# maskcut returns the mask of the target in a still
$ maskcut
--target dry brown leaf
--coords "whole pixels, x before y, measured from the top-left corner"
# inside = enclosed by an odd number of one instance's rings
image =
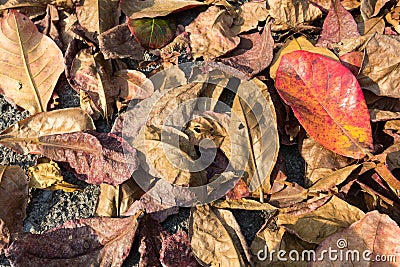
[[[204,148],[220,148],[225,139],[225,138],[229,138],[227,135],[226,129],[216,120],[212,118],[203,116],[195,116],[189,123],[184,131],[187,135],[190,141],[193,145],[200,146]],[[208,142],[204,142],[206,138]]]
[[[368,42],[365,48],[365,56],[362,68],[358,77],[357,78],[362,88],[363,89],[367,89],[380,96],[388,96],[398,98],[400,98],[400,81],[398,78],[400,74],[400,58],[396,56],[398,48],[400,45],[400,37],[398,36],[375,34]]]
[[[275,21],[271,27],[272,31],[277,31],[286,30],[294,27],[300,24],[304,23],[308,23],[313,21],[321,17],[322,13],[320,9],[313,5],[312,5],[310,1],[304,0],[268,0],[267,3],[269,12],[271,17],[275,19]]]
[[[76,7],[76,13],[78,20],[80,24],[84,29],[90,33],[94,34],[95,37],[100,34],[110,29],[118,24],[119,20],[119,0],[82,0]]]
[[[326,48],[320,47],[314,47],[312,43],[308,41],[305,37],[301,36],[301,37],[287,41],[285,44],[278,52],[275,56],[271,64],[270,69],[270,77],[274,79],[275,79],[277,70],[282,57],[284,55],[294,51],[301,50],[305,50],[311,52],[320,54],[332,59],[339,60],[335,54]]]
[[[324,240],[318,247],[316,251],[316,255],[321,255],[322,251],[328,248],[339,248],[342,255],[353,255],[349,258],[343,257],[342,261],[333,261],[328,258],[324,258],[320,261],[311,263],[311,266],[335,266],[353,265],[355,260],[357,260],[357,265],[362,266],[398,266],[397,260],[400,256],[399,243],[400,227],[387,215],[381,214],[377,211],[373,211],[366,214],[358,221],[354,223],[344,230],[334,234]],[[387,261],[383,262],[376,262],[376,260],[383,259],[384,256]]]
[[[5,253],[5,251],[8,246],[10,242],[11,238],[9,230],[5,224],[5,223],[0,217],[0,255]]]
[[[85,130],[94,130],[95,128],[92,120],[88,114],[79,108],[71,108],[67,109],[57,110],[54,111],[39,113],[20,121],[16,124],[8,128],[0,133],[0,144],[7,146],[17,152],[22,154],[30,152],[35,149],[34,141],[41,137],[59,134],[77,132]]]
[[[209,266],[239,266],[247,266],[251,261],[247,246],[232,213],[226,210],[218,210],[210,208],[209,205],[195,207],[192,212],[190,220],[190,230],[189,228],[192,249],[195,256],[205,264]]]
[[[278,215],[277,224],[284,227],[289,231],[296,234],[300,238],[306,242],[318,244],[330,235],[335,233],[347,227],[353,223],[359,220],[364,216],[364,212],[335,196],[332,196],[329,201],[320,207],[313,211],[296,216],[290,213],[282,213]]]
[[[118,71],[114,73],[113,79],[116,85],[119,89],[119,97],[120,97],[126,100],[139,99],[144,99],[149,97],[153,94],[154,90],[154,86],[150,80],[146,78],[146,75],[141,72],[133,70],[124,69]]]
[[[370,114],[371,120],[372,122],[385,121],[397,120],[400,119],[400,112],[394,112],[385,110],[375,109],[370,109]],[[384,128],[387,129],[389,128]]]
[[[367,20],[363,22],[358,24],[358,29],[361,35],[367,35],[376,33],[381,34],[385,33],[384,32],[385,26],[385,22],[383,18],[384,17],[374,17],[372,18]]]
[[[129,1],[123,1],[121,6],[122,10],[130,19],[151,18],[165,16],[171,13],[187,9],[198,6],[204,5],[205,3],[197,1],[189,0],[167,0],[169,1],[161,0],[131,0]]]
[[[62,175],[61,170],[58,165],[58,164],[52,161],[46,160],[41,160],[41,162],[34,166],[28,168],[28,172],[27,173],[30,179],[29,182],[29,187],[34,188],[53,190],[62,190],[65,192],[73,192],[80,189],[78,186],[65,182]]]
[[[22,168],[18,166],[0,166],[0,207],[1,205],[0,214],[0,218],[5,224],[10,233],[23,232],[23,222],[25,218],[26,214],[26,210],[28,202],[28,180]]]
[[[192,54],[195,59],[201,57],[206,61],[214,59],[217,57],[221,56],[234,49],[239,45],[240,39],[232,30],[233,22],[233,18],[225,9],[215,6],[211,6],[204,12],[200,13],[198,17],[184,29],[189,32],[190,44],[192,50]]]
[[[373,17],[377,16],[380,11],[387,2],[390,2],[387,0],[362,0],[361,2],[360,11],[361,9],[361,14],[364,20],[365,21]]]
[[[261,203],[255,200],[249,199],[241,199],[239,200],[218,200],[214,202],[211,203],[211,205],[217,208],[224,209],[234,209],[253,210],[264,210],[273,211],[277,208],[267,203]]]
[[[252,2],[247,2],[242,5],[238,8],[238,16],[234,20],[234,26],[232,27],[232,31],[237,34],[243,33],[256,28],[260,21],[264,21],[268,18],[269,14],[266,5],[266,1],[256,1]]]
[[[39,32],[34,24],[25,16],[15,11],[12,11],[0,20],[0,24],[1,28],[0,33],[0,49],[4,51],[0,55],[0,60],[1,64],[0,71],[2,78],[0,81],[0,93],[4,95],[8,100],[23,108],[28,110],[32,115],[39,112],[46,111],[47,105],[50,99],[55,86],[60,75],[63,71],[63,56],[61,51],[53,40]]]

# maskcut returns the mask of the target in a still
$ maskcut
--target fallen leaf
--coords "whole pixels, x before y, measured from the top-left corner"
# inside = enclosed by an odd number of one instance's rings
[[[100,49],[103,54],[105,59],[109,59],[124,58],[129,57],[136,60],[143,60],[144,53],[144,49],[136,39],[132,36],[127,24],[122,24],[100,34],[98,38],[99,40],[99,45]]]
[[[198,6],[204,5],[204,3],[199,1],[185,0],[171,0],[167,1],[161,0],[134,0],[130,1],[122,1],[121,7],[123,12],[131,19],[149,18],[153,18],[167,15],[174,12],[180,11]]]
[[[138,71],[133,70],[123,69],[115,72],[113,78],[115,82],[118,86],[120,91],[119,96],[120,97],[126,100],[139,99],[144,99],[150,97],[154,91],[154,87],[151,81],[146,78],[146,75]]]
[[[294,27],[300,24],[304,23],[308,23],[320,18],[323,15],[320,9],[313,5],[309,1],[303,0],[268,0],[267,3],[269,13],[271,17],[275,19],[275,21],[271,27],[272,31],[277,31],[286,30]]]
[[[86,93],[90,106],[94,113],[90,114],[94,119],[98,119],[100,115],[107,120],[113,115],[113,106],[114,100],[118,97],[119,91],[117,87],[113,83],[111,78],[112,72],[112,64],[110,60],[105,60],[101,53],[93,54],[91,53],[91,49],[84,49],[86,50],[81,50],[73,61],[70,73],[71,76],[70,83],[77,91],[82,91]]]
[[[359,7],[361,3],[357,0],[344,0],[340,2],[345,8],[347,10],[355,9]],[[321,7],[327,11],[330,9],[332,0],[313,0],[312,3],[317,5],[317,7]]]
[[[145,48],[150,49],[148,48],[155,49],[160,48],[164,46],[170,42],[175,36],[176,27],[174,19],[168,18],[141,18],[143,19],[128,20],[128,26],[131,32],[135,37],[138,42]]]
[[[382,34],[384,33],[385,25],[385,21],[383,17],[374,17],[358,24],[358,29],[361,35],[367,35],[376,34],[374,33]]]
[[[62,175],[61,170],[55,162],[46,160],[47,162],[42,160],[41,162],[34,166],[28,168],[28,172],[27,173],[30,179],[29,182],[29,187],[34,188],[53,190],[62,190],[65,192],[73,192],[80,189],[78,186],[65,182]]]
[[[188,123],[184,131],[187,135],[190,142],[194,145],[199,146],[203,148],[220,148],[226,138],[230,138],[227,135],[226,129],[216,120],[207,116],[199,115],[201,116],[196,116],[190,121]]]
[[[29,117],[6,129],[0,133],[0,144],[8,147],[21,154],[25,154],[35,150],[35,142],[41,137],[59,134],[77,132],[85,130],[94,130],[95,128],[92,120],[88,114],[79,108],[67,108],[69,109],[64,109],[47,112],[43,112]]]
[[[239,199],[250,196],[251,195],[248,187],[246,183],[241,179],[238,179],[240,180],[236,183],[234,188],[225,195],[226,199],[229,200],[234,200]]]
[[[273,58],[273,53],[274,41],[271,34],[270,27],[265,26],[262,33],[255,32],[257,33],[246,34],[240,35],[240,42],[238,46],[231,52],[229,57],[221,60],[223,63],[233,67],[241,71],[249,76],[249,78],[253,77],[269,66]],[[260,55],[264,55],[261,58]]]
[[[399,66],[400,64],[400,58],[396,56],[397,50],[400,44],[400,36],[384,35],[375,34],[368,42],[365,48],[365,56],[362,68],[358,77],[357,78],[361,86],[361,88],[369,90],[380,96],[388,96],[398,98],[400,98],[400,84],[397,78],[400,74]]]
[[[277,72],[276,85],[278,92],[286,103],[292,107],[295,115],[310,136],[318,142],[334,152],[352,158],[363,158],[372,147],[372,135],[369,114],[362,91],[356,79],[349,70],[338,62],[320,55],[304,51],[296,51],[283,56]],[[357,114],[355,119],[353,114]]]
[[[320,36],[316,45],[324,47],[330,47],[330,43],[337,43],[345,39],[356,38],[360,36],[360,35],[357,29],[357,24],[354,19],[350,12],[345,9],[339,0],[332,0],[330,10],[327,16],[324,21],[322,32]]]
[[[400,233],[399,226],[387,215],[381,214],[377,211],[373,211],[366,214],[359,221],[355,222],[347,228],[340,232],[334,234],[324,240],[318,247],[316,251],[316,255],[321,255],[321,252],[328,247],[333,248],[339,248],[341,253],[347,255],[351,252],[358,252],[357,254],[352,253],[353,257],[349,258],[344,258],[340,261],[333,261],[326,258],[320,259],[323,261],[313,262],[312,261],[311,266],[319,266],[323,265],[336,266],[343,266],[343,264],[353,264],[354,259],[358,258],[357,263],[359,265],[367,265],[365,266],[379,265],[379,263],[370,263],[385,256],[387,260],[382,266],[398,266],[395,262],[396,258],[400,257],[400,253],[398,243],[398,237]]]
[[[179,231],[174,234],[168,237],[163,240],[160,252],[160,261],[163,266],[170,267],[180,266],[193,267],[199,267],[201,266],[197,261],[194,256],[190,245],[190,241],[188,235],[183,231]]]
[[[190,227],[189,231],[192,249],[196,257],[204,264],[211,266],[247,266],[251,260],[245,251],[248,251],[247,245],[241,236],[240,229],[231,212],[224,210],[218,210],[210,208],[210,206],[207,205],[203,206],[198,206],[192,211],[190,221]]]
[[[375,109],[370,109],[370,114],[371,120],[372,122],[387,121],[396,120],[400,119],[400,112],[394,112],[385,110]],[[385,126],[385,129],[389,129],[391,128],[386,128]]]
[[[285,44],[278,52],[275,56],[271,64],[270,69],[270,77],[274,79],[276,79],[276,72],[280,63],[282,56],[286,54],[290,53],[294,51],[303,50],[323,55],[329,58],[331,58],[335,60],[339,60],[335,54],[328,49],[323,47],[316,47],[304,37],[302,35],[301,37],[287,41]]]
[[[0,57],[0,61],[3,63],[0,69],[0,73],[3,77],[0,82],[0,93],[4,95],[9,101],[29,111],[32,115],[39,112],[46,111],[46,108],[58,79],[63,70],[63,56],[61,51],[53,40],[39,32],[34,24],[25,16],[15,11],[12,11],[0,20],[0,24],[1,28],[0,33],[0,47],[3,51]]]
[[[28,180],[22,168],[18,166],[0,166],[0,201],[1,205],[0,214],[0,220],[2,220],[10,233],[23,232],[23,222],[25,218],[26,214],[26,210],[28,203]]]
[[[245,199],[235,200],[215,200],[217,201],[211,203],[212,206],[221,209],[231,209],[252,210],[266,210],[271,211],[271,212],[276,210],[276,207],[275,207],[268,203],[262,203],[255,200],[249,199],[247,199],[243,198]]]
[[[41,235],[26,233],[12,243],[6,252],[6,256],[14,266],[58,266],[62,265],[77,266],[121,266],[124,260],[129,254],[135,235],[138,225],[138,219],[142,212],[140,212],[134,216],[123,218],[107,218],[103,217],[84,219],[69,221]]]
[[[6,249],[8,246],[10,242],[11,238],[9,230],[5,224],[5,223],[0,217],[0,254],[4,254]]]
[[[341,57],[339,57],[342,64],[343,65],[349,69],[353,74],[353,75],[357,76],[358,75],[361,68],[364,57],[364,53],[363,52],[353,51],[355,52],[350,52],[340,56]]]
[[[225,9],[215,6],[211,6],[206,11],[201,13],[195,20],[188,25],[185,29],[189,33],[190,41],[190,45],[192,50],[192,54],[195,59],[202,57],[206,61],[210,60],[223,55],[235,49],[240,44],[240,39],[232,30],[233,22],[233,18]]]
[[[234,20],[234,25],[231,30],[237,34],[249,31],[250,30],[255,29],[260,21],[264,21],[268,18],[269,14],[268,10],[266,6],[266,1],[256,1],[252,2],[247,2],[242,5],[238,7],[238,16]]]
[[[362,0],[360,8],[361,14],[364,20],[370,19],[371,18],[377,16],[380,11],[388,1],[389,0]]]

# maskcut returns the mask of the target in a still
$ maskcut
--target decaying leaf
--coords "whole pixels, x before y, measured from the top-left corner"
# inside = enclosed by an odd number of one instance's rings
[[[332,0],[330,10],[324,22],[323,29],[316,46],[330,47],[328,46],[333,43],[337,43],[344,39],[355,38],[359,37],[360,35],[357,29],[357,24],[354,19],[350,12],[345,9],[339,0]]]
[[[191,43],[190,44],[193,56],[195,58],[203,57],[204,60],[210,60],[223,55],[237,47],[241,41],[232,30],[233,22],[233,17],[224,9],[216,6],[212,6],[202,13],[191,23],[184,29],[191,35],[189,35]]]
[[[5,252],[5,250],[8,246],[10,242],[10,233],[8,227],[6,226],[4,221],[0,218],[0,254],[4,254]]]
[[[357,76],[358,75],[361,68],[364,57],[364,53],[363,52],[353,51],[355,52],[350,52],[340,56],[341,57],[339,57],[342,64],[343,65],[349,69],[353,74],[353,75]]]
[[[0,63],[1,61],[0,74],[2,77],[0,81],[0,93],[4,95],[8,100],[23,108],[28,110],[32,115],[39,112],[46,111],[47,106],[58,79],[63,70],[63,56],[61,51],[53,40],[39,32],[36,27],[30,19],[16,11],[12,11],[0,20],[0,48],[2,51],[0,54]]]
[[[378,259],[388,259],[381,266],[398,266],[397,260],[400,255],[398,237],[400,233],[400,227],[387,215],[381,214],[377,211],[373,211],[366,214],[361,219],[342,231],[334,234],[324,240],[318,247],[316,251],[317,255],[327,248],[339,248],[343,255],[350,255],[351,250],[359,252],[358,257],[354,256],[359,265],[376,265],[371,263]],[[343,257],[343,261],[332,261],[326,258],[319,262],[314,262],[309,266],[319,266],[329,264],[329,266],[343,266],[343,264],[353,264],[354,257]],[[380,263],[376,263],[377,267]]]
[[[28,180],[22,168],[18,166],[0,166],[0,207],[1,205],[0,214],[0,220],[2,220],[10,233],[22,232],[23,226],[23,222],[25,218],[26,214],[26,210],[28,202]],[[4,231],[4,227],[0,227]],[[0,235],[0,241],[1,239],[1,233]]]
[[[51,190],[62,190],[66,192],[72,192],[78,190],[80,190],[78,186],[65,182],[62,175],[61,170],[55,162],[51,161],[45,160],[32,167],[28,167],[28,175],[30,179],[29,182],[29,187],[34,188],[46,189]]]
[[[255,29],[260,21],[264,21],[268,18],[269,14],[268,10],[266,6],[266,1],[255,1],[251,2],[247,2],[239,7],[239,13],[238,17],[234,21],[234,25],[231,30],[237,34],[251,30]]]
[[[134,216],[123,218],[107,218],[103,217],[75,220],[67,222],[41,235],[28,233],[23,235],[12,243],[5,254],[13,266],[58,266],[62,265],[77,266],[121,266],[124,260],[129,254],[135,235],[138,225],[138,219],[142,212],[140,212]]]
[[[40,137],[60,134],[77,132],[85,130],[94,130],[95,128],[92,120],[88,114],[79,108],[68,108],[70,109],[65,109],[39,113],[20,121],[16,124],[6,129],[0,133],[0,144],[4,145],[19,153],[24,154],[31,152],[35,149],[35,145]]]
[[[187,0],[171,0],[167,1],[161,0],[133,0],[129,1],[122,1],[121,7],[123,12],[131,19],[148,18],[152,18],[161,16],[165,16],[173,12],[179,11],[187,9],[198,6],[204,5],[205,3],[199,1]]]
[[[224,210],[211,209],[210,206],[197,206],[192,212],[190,222],[190,236],[192,249],[195,256],[205,264],[212,266],[246,266],[252,261],[248,253],[248,249],[240,231],[240,229],[231,212]]]
[[[377,16],[380,11],[383,7],[388,1],[389,0],[362,0],[361,3],[360,9],[361,13],[362,16],[365,21],[373,17]]]
[[[302,0],[268,0],[267,3],[269,7],[268,10],[271,17],[275,19],[275,21],[272,25],[272,30],[275,31],[286,30],[294,27],[300,24],[304,23],[308,23],[313,21],[321,17],[322,13],[320,9],[316,6],[312,5],[310,1]]]
[[[169,18],[141,18],[143,19],[128,20],[128,26],[131,32],[135,37],[138,42],[145,48],[149,49],[149,48],[153,49],[160,48],[164,46],[170,42],[175,36],[176,26],[174,20]]]
[[[255,32],[257,33],[246,34],[240,35],[240,42],[238,46],[230,53],[230,57],[222,59],[222,62],[239,70],[246,74],[251,78],[269,66],[273,58],[273,53],[274,41],[271,34],[270,27],[265,26],[262,33]]]
[[[339,60],[335,54],[328,49],[323,47],[314,47],[314,45],[304,37],[300,37],[295,39],[287,41],[285,44],[278,52],[275,56],[272,63],[271,62],[270,71],[270,77],[274,79],[276,78],[276,72],[280,63],[282,56],[286,54],[290,53],[294,51],[303,50],[308,51],[313,53],[317,53],[333,59],[335,60]]]
[[[336,153],[357,159],[365,156],[372,147],[372,135],[369,114],[362,91],[354,75],[345,67],[338,62],[318,54],[311,53],[307,51],[295,51],[282,57],[277,73],[276,82],[276,88],[285,102],[292,107],[295,115],[308,133],[318,142]]]
[[[154,87],[151,81],[146,78],[146,75],[138,71],[125,69],[115,72],[113,79],[117,82],[120,91],[118,96],[126,100],[139,99],[144,99],[150,97],[154,91]]]
[[[360,84],[363,89],[367,89],[380,96],[388,96],[398,98],[400,98],[400,83],[398,78],[400,74],[400,58],[396,56],[398,48],[400,44],[400,38],[399,36],[375,34],[368,42],[365,48],[365,56],[362,68],[358,77],[357,77]]]

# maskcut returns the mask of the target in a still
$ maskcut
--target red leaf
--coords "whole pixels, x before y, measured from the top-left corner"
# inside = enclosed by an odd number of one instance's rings
[[[345,67],[336,61],[325,57],[321,55],[299,50],[283,56],[277,71],[276,84],[277,91],[285,102],[291,106],[296,117],[311,137],[327,148],[338,154],[354,158],[362,158],[368,153],[368,149],[372,148],[372,137],[369,112],[361,89],[354,75]]]
[[[241,178],[236,184],[234,188],[226,194],[226,199],[229,200],[234,200],[243,198],[243,197],[251,196],[249,188],[245,182],[244,182]]]
[[[349,69],[354,75],[358,75],[360,68],[361,68],[364,57],[364,53],[363,52],[355,51],[354,52],[350,52],[343,55],[339,57],[343,65]]]
[[[356,38],[360,36],[357,28],[357,24],[354,19],[352,15],[345,9],[339,0],[332,0],[330,10],[325,20],[323,25],[323,29],[320,37],[316,45],[326,47],[333,43],[339,42],[342,40],[352,38]]]

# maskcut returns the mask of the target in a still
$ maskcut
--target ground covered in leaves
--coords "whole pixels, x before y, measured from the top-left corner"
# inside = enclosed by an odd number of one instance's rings
[[[400,4],[394,0],[257,0],[252,1],[198,0],[80,0],[9,0],[0,3],[0,130],[0,265],[9,266],[328,266],[379,266],[400,266],[400,227],[400,60],[397,55],[400,48]]]

